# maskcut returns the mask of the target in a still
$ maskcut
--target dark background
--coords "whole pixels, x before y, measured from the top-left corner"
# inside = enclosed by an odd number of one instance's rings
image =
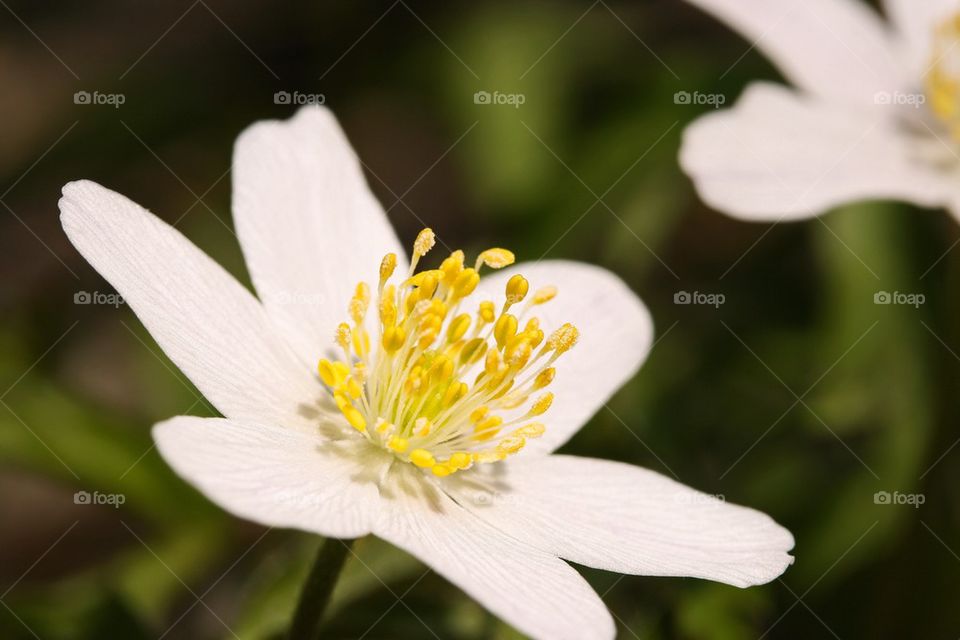
[[[807,222],[774,225],[741,223],[705,208],[675,162],[682,129],[710,107],[674,104],[676,91],[721,94],[729,107],[750,80],[779,76],[748,42],[679,1],[284,3],[246,1],[45,3],[3,0],[0,4],[0,454],[0,638],[267,638],[282,630],[318,539],[299,532],[263,529],[227,516],[174,476],[151,447],[149,427],[177,414],[210,415],[210,409],[123,306],[74,303],[80,292],[112,293],[69,244],[59,226],[56,202],[64,182],[87,177],[129,196],[170,222],[246,282],[229,210],[231,147],[236,134],[256,119],[290,117],[294,106],[274,104],[275,91],[321,94],[339,118],[368,169],[368,178],[405,243],[428,224],[452,247],[509,246],[523,259],[570,258],[604,265],[625,279],[653,311],[659,339],[641,373],[564,448],[568,452],[630,461],[769,513],[796,534],[796,564],[771,585],[745,590],[700,581],[585,573],[616,617],[624,638],[957,638],[960,634],[960,452],[957,424],[959,233],[949,214],[886,203],[856,205]],[[328,638],[510,638],[517,634],[407,555],[371,538],[360,542],[337,592]],[[875,305],[878,290],[923,294],[922,306]],[[523,94],[522,106],[474,104],[479,90]],[[75,504],[77,490],[122,495],[121,507]],[[723,294],[720,307],[674,304],[679,291]],[[875,504],[878,490],[923,496],[921,506]],[[122,106],[74,103],[77,91],[123,95]]]

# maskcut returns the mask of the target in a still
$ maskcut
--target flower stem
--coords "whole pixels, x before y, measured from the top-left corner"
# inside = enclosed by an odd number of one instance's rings
[[[350,552],[354,540],[344,540],[336,538],[327,538],[321,545],[309,574],[302,588],[288,636],[289,640],[314,640],[318,638],[324,614],[338,577]]]

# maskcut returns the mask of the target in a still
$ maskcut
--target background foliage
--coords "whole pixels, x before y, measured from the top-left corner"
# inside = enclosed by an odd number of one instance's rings
[[[269,638],[282,629],[317,539],[297,532],[266,530],[228,517],[175,477],[151,447],[149,425],[175,414],[211,415],[210,409],[124,306],[74,304],[77,292],[112,292],[66,241],[56,218],[60,185],[80,176],[96,180],[151,208],[247,282],[229,214],[231,144],[240,129],[256,119],[290,116],[294,107],[274,103],[275,91],[324,94],[365,162],[370,182],[405,242],[429,224],[447,244],[475,251],[497,243],[512,247],[522,259],[567,258],[602,264],[622,276],[651,307],[659,339],[644,369],[564,450],[639,464],[771,514],[797,535],[796,564],[777,582],[747,591],[700,581],[585,573],[614,613],[624,638],[958,637],[960,613],[954,603],[960,582],[960,451],[957,428],[959,240],[956,224],[946,214],[877,203],[852,206],[815,221],[776,225],[742,224],[705,208],[675,162],[683,126],[711,107],[674,103],[676,91],[721,94],[729,106],[750,79],[778,77],[751,45],[682,3],[667,1],[428,3],[112,2],[50,4],[0,1],[0,140],[0,310],[0,497],[0,636],[7,638]],[[419,563],[375,539],[359,542],[328,622],[329,637],[511,638],[517,635]],[[124,495],[120,508],[74,504],[77,490]],[[923,293],[920,307],[873,304],[876,291]],[[674,304],[679,291],[724,294],[720,307]],[[922,507],[875,504],[876,491],[924,495]],[[74,104],[76,91],[123,94],[122,106]],[[522,106],[474,104],[480,90],[525,96]]]

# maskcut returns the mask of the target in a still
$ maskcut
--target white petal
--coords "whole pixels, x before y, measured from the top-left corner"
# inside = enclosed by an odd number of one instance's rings
[[[459,500],[476,514],[508,535],[519,537],[548,552],[580,564],[621,573],[662,576],[685,576],[709,579],[741,587],[765,583],[779,576],[793,561],[787,553],[794,545],[792,534],[764,514],[748,508],[725,503],[651,471],[623,463],[570,456],[554,455],[535,458],[518,458],[501,464],[503,469],[491,469],[487,481],[463,476]]]
[[[125,197],[88,180],[66,184],[59,204],[63,227],[75,247],[122,296],[171,359],[222,414],[234,419],[282,423],[303,422],[299,405],[310,402],[321,392],[312,370],[305,368],[276,330],[257,300],[235,279],[176,230]]]
[[[892,91],[903,86],[903,71],[895,58],[891,41],[879,16],[861,0],[688,0],[740,33],[746,41],[760,50],[779,68],[785,77],[797,86],[813,93],[847,102],[873,104],[877,91]]]
[[[371,450],[365,440],[355,437],[334,440],[320,433],[223,419],[182,416],[154,425],[153,434],[159,452],[176,472],[219,506],[237,516],[271,527],[289,527],[333,537],[352,538],[368,534],[378,510],[378,492],[376,482],[383,463],[382,453]]]
[[[233,186],[233,207],[236,229],[255,288],[270,315],[282,327],[305,362],[313,366],[327,346],[332,344],[335,326],[347,318],[347,307],[357,282],[364,280],[375,289],[381,258],[388,252],[396,253],[402,265],[405,255],[382,209],[367,186],[357,158],[332,113],[323,107],[307,106],[288,121],[262,121],[251,126],[239,136],[234,151]]]
[[[917,143],[902,133],[898,124],[881,109],[846,109],[802,96],[777,85],[759,83],[752,85],[733,109],[702,117],[686,129],[679,160],[685,171],[692,177],[702,199],[715,208],[741,218],[755,220],[778,220],[811,217],[837,205],[863,199],[899,199],[930,207],[942,206],[954,199],[956,191],[951,178],[920,159]],[[937,144],[931,135],[927,144]]]
[[[384,493],[382,517],[374,529],[375,534],[417,557],[490,611],[522,632],[535,638],[554,639],[597,639],[614,637],[614,624],[602,601],[579,574],[562,560],[503,534],[425,482],[419,470],[395,467],[399,484],[391,494]]]
[[[951,13],[956,13],[958,9],[956,0],[884,0],[884,7],[904,47],[904,51],[909,60],[909,67],[914,74],[917,89],[921,86],[922,79],[933,61],[933,43],[934,31],[939,23],[949,17]]]
[[[549,453],[568,441],[610,398],[627,381],[633,377],[646,357],[652,343],[653,327],[651,318],[645,306],[623,281],[605,269],[584,263],[551,260],[518,265],[484,276],[470,301],[491,300],[499,307],[504,301],[506,282],[517,272],[527,277],[531,297],[538,288],[550,285],[558,287],[558,294],[553,300],[533,308],[521,321],[521,327],[528,316],[538,316],[546,336],[568,321],[578,327],[580,339],[576,345],[556,361],[556,378],[547,390],[554,393],[555,398],[549,412],[534,420],[545,423],[546,432],[541,438],[528,441],[524,454],[531,452]],[[523,303],[514,308],[519,313]]]

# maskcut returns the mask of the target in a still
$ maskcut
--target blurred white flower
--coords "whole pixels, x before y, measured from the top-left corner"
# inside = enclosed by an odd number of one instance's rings
[[[945,207],[960,216],[960,6],[953,0],[884,0],[889,24],[862,0],[687,0],[728,24],[768,57],[795,89],[764,82],[753,83],[732,109],[704,116],[687,128],[680,157],[683,168],[691,176],[702,198],[716,209],[747,220],[785,220],[812,217],[840,204],[867,199],[895,199],[930,207]]]
[[[241,135],[235,147],[233,205],[236,230],[259,300],[177,231],[121,195],[86,180],[67,184],[60,205],[64,229],[77,249],[121,293],[163,349],[225,418],[176,417],[152,430],[160,453],[181,476],[230,513],[264,524],[348,539],[373,533],[416,556],[518,630],[539,638],[613,638],[616,628],[601,599],[565,560],[622,573],[707,578],[743,587],[773,580],[791,563],[792,535],[763,514],[695,491],[659,474],[622,463],[554,454],[638,368],[651,345],[652,326],[646,307],[617,277],[602,269],[572,262],[546,261],[510,269],[514,256],[503,248],[484,251],[472,267],[455,251],[437,269],[415,272],[418,261],[436,242],[430,229],[419,234],[409,266],[385,215],[367,187],[357,159],[332,115],[322,107],[308,106],[289,121],[258,122]],[[480,279],[483,267],[503,270]]]

